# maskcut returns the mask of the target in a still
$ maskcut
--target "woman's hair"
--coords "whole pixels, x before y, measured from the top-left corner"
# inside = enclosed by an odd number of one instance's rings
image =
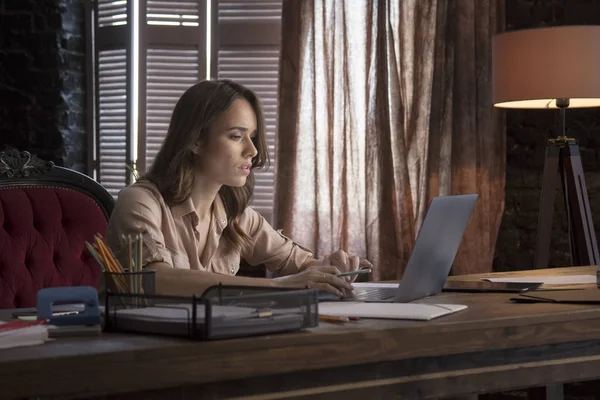
[[[268,165],[269,161],[266,141],[265,124],[261,102],[253,91],[240,84],[227,80],[206,80],[198,83],[187,89],[178,101],[174,109],[167,134],[161,147],[145,177],[157,186],[166,203],[170,206],[182,203],[190,197],[200,156],[193,151],[196,145],[207,143],[212,125],[232,104],[238,97],[247,100],[255,111],[257,123],[257,132],[254,144],[258,153],[252,160],[252,170]],[[240,248],[242,244],[250,239],[238,224],[238,218],[248,205],[253,194],[254,182],[253,173],[250,173],[243,187],[222,186],[219,192],[225,207],[228,223],[223,233],[224,237],[235,247]]]

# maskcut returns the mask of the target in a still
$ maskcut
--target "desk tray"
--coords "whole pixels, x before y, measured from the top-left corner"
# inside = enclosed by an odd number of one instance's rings
[[[317,291],[313,289],[302,290],[240,286],[217,285],[207,289],[201,296],[182,297],[106,292],[105,303],[105,331],[118,332],[133,332],[185,337],[195,340],[208,340],[269,334],[282,332],[297,331],[318,325],[318,300]]]

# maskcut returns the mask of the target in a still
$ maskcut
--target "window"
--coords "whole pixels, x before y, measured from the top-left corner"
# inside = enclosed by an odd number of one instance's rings
[[[255,193],[252,206],[270,221],[272,217],[274,185],[275,135],[277,120],[278,78],[282,0],[240,0],[236,1],[214,0],[97,0],[88,7],[91,25],[89,62],[93,100],[89,113],[94,119],[90,144],[93,148],[94,159],[89,172],[116,197],[120,189],[133,182],[132,168],[139,173],[144,173],[159,149],[166,132],[174,105],[183,92],[194,83],[208,77],[228,78],[237,81],[256,91],[262,100],[265,111],[271,167],[268,171],[257,171]]]

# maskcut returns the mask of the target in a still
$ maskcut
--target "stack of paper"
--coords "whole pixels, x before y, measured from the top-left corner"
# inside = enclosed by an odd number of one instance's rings
[[[125,317],[138,320],[159,321],[170,322],[189,323],[192,313],[192,305],[180,304],[178,305],[163,305],[159,307],[148,307],[136,309],[124,309],[116,311],[119,319]],[[216,305],[212,307],[212,320],[239,319],[249,318],[257,316],[257,311],[255,308],[231,306],[220,306]],[[196,311],[198,323],[204,323],[204,307],[197,307]]]
[[[16,320],[18,321],[4,322],[0,321],[0,349],[16,347],[37,345],[45,343],[49,339],[48,326],[43,323],[46,321],[35,321],[27,322]]]

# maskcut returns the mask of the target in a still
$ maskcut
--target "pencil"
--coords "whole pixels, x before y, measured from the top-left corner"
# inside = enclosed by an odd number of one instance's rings
[[[141,274],[142,268],[143,249],[142,248],[143,242],[143,238],[141,233],[138,233],[137,236],[137,268],[136,268],[139,274],[140,272],[139,287],[139,293],[143,293],[143,284],[144,276],[145,275]]]
[[[339,323],[348,322],[350,319],[348,317],[342,316],[335,316],[331,315],[319,314],[319,320],[325,322],[334,322]]]
[[[107,268],[96,251],[90,243],[86,241],[85,244],[88,250],[93,257],[98,263],[104,271],[108,269]]]
[[[104,262],[107,271],[111,273],[111,277],[113,278],[113,282],[117,285],[117,289],[124,293],[126,290],[126,280],[124,275],[122,275],[123,271],[121,266],[116,260],[112,254],[112,253],[104,243],[100,235],[95,235],[95,239],[93,247],[97,254]]]
[[[129,293],[135,293],[134,288],[134,279],[133,279],[135,272],[133,268],[133,246],[132,239],[131,235],[127,235],[127,241],[128,267],[129,277],[128,281],[129,285]]]

